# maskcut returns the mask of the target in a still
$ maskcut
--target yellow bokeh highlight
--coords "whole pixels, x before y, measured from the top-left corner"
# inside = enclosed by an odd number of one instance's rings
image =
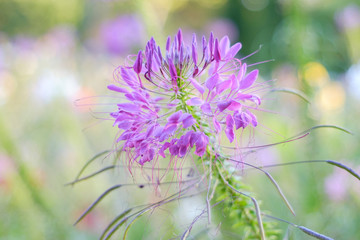
[[[315,87],[319,87],[323,85],[327,82],[329,81],[329,75],[326,69],[321,63],[315,62],[310,62],[306,64],[303,69],[303,77],[306,82],[311,86]]]
[[[324,111],[331,111],[340,110],[344,105],[346,96],[345,91],[341,83],[337,82],[333,82],[326,84],[319,92],[316,98],[316,102],[319,108]]]
[[[206,0],[199,0],[198,2],[204,6],[204,7],[211,8],[217,8],[223,5],[228,1],[226,0],[214,0],[210,1]]]
[[[162,2],[162,5],[170,5],[171,7],[171,11],[175,11],[187,6],[190,6],[195,2],[200,5],[207,8],[216,8],[220,7],[226,3],[228,1],[226,0],[214,0],[210,1],[206,0],[198,0],[194,1],[188,0],[157,0],[158,2]]]

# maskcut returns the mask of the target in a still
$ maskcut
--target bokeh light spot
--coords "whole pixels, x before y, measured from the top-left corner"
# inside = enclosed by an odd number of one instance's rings
[[[329,81],[329,75],[325,67],[321,64],[317,62],[311,62],[307,64],[306,64],[303,70],[303,77],[306,82],[310,85],[314,87],[318,87],[323,85],[327,82]]]
[[[343,106],[345,102],[345,92],[343,86],[338,82],[331,82],[322,88],[319,93],[316,99],[316,101],[318,105],[321,109],[325,111],[329,111],[340,110]]]

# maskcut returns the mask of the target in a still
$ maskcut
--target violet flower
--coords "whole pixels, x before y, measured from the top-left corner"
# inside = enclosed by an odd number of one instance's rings
[[[145,30],[142,22],[137,15],[124,15],[104,22],[100,27],[99,31],[101,44],[104,46],[108,53],[116,55],[124,54],[129,51],[135,47],[139,46],[144,43]]]
[[[189,46],[184,42],[181,30],[179,30],[173,41],[168,37],[165,50],[161,50],[152,37],[148,42],[144,50],[138,52],[136,59],[129,56],[132,62],[115,70],[116,83],[107,87],[111,90],[117,92],[126,98],[126,102],[117,104],[118,110],[111,113],[111,117],[115,119],[114,123],[120,130],[117,140],[120,150],[126,152],[130,164],[137,162],[142,165],[155,159],[169,155],[173,158],[182,158],[192,151],[199,156],[203,156],[205,152],[211,153],[220,143],[220,133],[224,131],[230,143],[237,139],[236,130],[257,126],[257,118],[252,112],[261,102],[260,98],[254,94],[259,84],[255,84],[258,74],[258,69],[247,73],[247,65],[235,57],[242,45],[238,43],[231,46],[228,36],[219,39],[214,37],[212,32],[208,40],[203,36],[199,45],[195,33]],[[209,144],[210,138],[214,138],[214,144]]]
[[[198,44],[195,33],[190,44],[184,42],[181,29],[172,40],[168,37],[165,48],[161,49],[151,37],[144,50],[140,50],[137,55],[130,55],[126,64],[115,69],[115,84],[109,85],[108,89],[119,94],[124,101],[117,104],[117,110],[110,113],[115,126],[119,129],[116,152],[125,154],[130,171],[133,164],[139,164],[142,170],[145,163],[149,162],[154,165],[150,169],[160,169],[155,165],[164,158],[170,157],[170,163],[176,163],[165,170],[165,176],[170,167],[177,171],[177,159],[197,155],[196,161],[203,160],[204,173],[198,180],[189,179],[185,188],[180,187],[180,191],[158,202],[150,204],[137,212],[129,214],[134,208],[129,208],[114,219],[103,233],[100,239],[108,239],[126,220],[130,221],[124,234],[124,240],[130,226],[135,220],[146,212],[173,201],[192,196],[185,193],[198,186],[207,177],[206,208],[194,220],[180,238],[185,240],[195,223],[206,213],[210,225],[212,208],[218,205],[222,207],[221,213],[236,226],[240,226],[239,237],[248,239],[276,239],[279,232],[271,222],[263,223],[259,204],[253,196],[246,191],[246,186],[233,171],[239,166],[247,166],[258,170],[267,176],[274,186],[285,204],[295,216],[294,210],[273,177],[265,170],[243,160],[252,151],[244,152],[240,151],[238,140],[244,130],[257,127],[258,123],[255,113],[261,103],[260,97],[254,94],[264,86],[256,81],[260,72],[256,69],[248,72],[246,63],[235,57],[241,48],[241,44],[237,43],[231,46],[229,38],[225,36],[219,40],[211,33],[208,40],[204,36]],[[300,139],[307,136],[312,130],[322,127],[330,127],[350,132],[337,126],[327,125],[318,125],[281,142],[258,146],[251,146],[252,149],[268,147]],[[309,229],[269,215],[264,215],[268,218],[285,222],[311,236],[321,239],[332,239]],[[124,184],[117,184],[104,192],[79,218],[76,223],[80,222],[102,198],[112,191],[121,188]],[[293,163],[325,162],[343,169],[360,179],[359,175],[343,164],[329,160],[312,160]],[[234,144],[235,156],[228,157],[222,150],[225,146],[221,145],[221,139],[224,134],[226,141]],[[103,169],[87,177],[76,179],[72,184],[93,176],[108,169],[112,169],[115,165]],[[161,178],[155,178],[154,182],[157,188],[161,183]],[[268,166],[281,166],[282,163]],[[177,175],[181,183],[181,174]],[[204,184],[199,189],[204,190]],[[212,205],[212,199],[217,202]],[[140,189],[145,185],[139,184]]]

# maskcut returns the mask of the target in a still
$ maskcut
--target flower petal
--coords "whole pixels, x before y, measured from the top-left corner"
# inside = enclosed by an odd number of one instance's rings
[[[224,111],[225,109],[229,107],[232,102],[233,101],[224,101],[219,103],[218,102],[217,106],[220,112]]]
[[[233,114],[234,123],[235,121],[236,130],[240,128],[246,128],[248,126],[252,119],[251,119],[250,115],[249,115],[245,112],[237,112]]]
[[[245,62],[241,67],[238,73],[237,78],[239,82],[242,80],[246,73],[247,68],[247,64]]]
[[[235,136],[234,135],[234,120],[233,118],[229,113],[226,118],[226,126],[225,133],[231,144],[233,141]]]
[[[221,125],[220,124],[214,116],[213,118],[213,122],[214,128],[217,133],[221,132]]]
[[[192,131],[188,131],[184,136],[183,134],[177,143],[180,146],[188,146],[190,144],[190,140],[191,136],[194,132],[191,130]]]
[[[258,76],[259,71],[260,70],[256,69],[252,71],[245,77],[245,78],[240,81],[240,89],[244,89],[248,88],[254,83]]]
[[[182,110],[180,110],[174,113],[169,117],[167,119],[169,123],[178,123],[180,118],[181,118],[182,114],[183,116]]]
[[[249,111],[247,111],[247,113],[251,118],[251,124],[254,126],[252,127],[256,127],[258,123],[257,121],[257,117]]]
[[[190,106],[198,106],[203,104],[204,102],[203,100],[197,97],[193,97],[195,98],[192,98],[186,101],[186,104]]]
[[[122,121],[121,121],[117,124],[118,128],[125,130],[127,130],[131,127],[134,122],[134,120],[124,120]]]
[[[190,138],[190,147],[193,147],[199,139],[200,138],[200,134],[197,132],[192,132]]]
[[[217,94],[221,94],[222,92],[230,87],[231,83],[231,81],[229,80],[225,80],[227,81],[224,81],[216,85],[216,90]]]
[[[140,110],[138,106],[139,105],[137,105],[130,103],[123,103],[121,104],[117,104],[117,105],[120,111],[121,110],[122,110],[126,112],[139,112]]]
[[[189,116],[188,116],[182,120],[183,126],[183,128],[187,128],[192,126],[196,121],[190,113]]]
[[[204,113],[208,114],[212,114],[213,113],[211,109],[211,107],[209,103],[205,103],[201,106],[201,109]]]
[[[137,58],[135,61],[134,65],[133,66],[134,71],[138,74],[140,74],[142,67],[142,52],[141,49],[138,53]]]
[[[177,125],[175,124],[171,124],[173,125],[170,125],[164,128],[162,133],[159,139],[160,142],[162,142],[168,138],[172,133],[173,135],[173,132],[177,129]]]
[[[213,54],[214,39],[213,31],[212,33],[211,31],[208,44],[208,46],[210,54],[210,58]]]
[[[225,56],[229,49],[230,45],[230,41],[228,37],[229,36],[225,36],[220,40],[219,49],[220,47],[220,52],[221,56]]]
[[[206,150],[209,140],[208,136],[207,136],[203,133],[199,133],[200,137],[199,137],[197,142],[196,143],[195,142],[196,148],[195,154],[199,156],[203,156]]]
[[[202,94],[203,94],[205,90],[203,86],[200,85],[202,84],[200,84],[193,78],[189,78],[190,81],[193,86]]]
[[[154,132],[154,131],[158,125],[157,124],[153,124],[147,129],[145,138],[148,138],[152,136]]]
[[[241,43],[237,43],[233,45],[229,50],[226,55],[224,59],[226,59],[226,60],[234,58],[237,53],[238,53],[242,46]]]
[[[216,38],[215,42],[214,51],[214,58],[216,62],[219,62],[221,60],[221,56],[219,46],[219,42],[217,38]]]
[[[248,100],[253,102],[257,105],[260,105],[261,104],[261,100],[258,96],[249,94],[244,94],[240,93],[233,98],[237,100],[241,100],[243,101]]]
[[[176,81],[177,79],[178,78],[176,69],[174,64],[171,58],[169,58],[168,61],[169,66],[169,70],[171,77],[173,81]]]
[[[238,79],[236,78],[235,74],[232,74],[229,78],[229,79],[231,82],[231,89],[232,91],[236,91],[239,87],[240,86],[239,83]]]
[[[242,105],[238,102],[234,100],[232,100],[230,106],[229,105],[228,110],[235,111],[240,110],[242,107]]]
[[[196,46],[193,42],[192,47],[192,59],[194,63],[195,66],[197,66],[198,55],[197,52]]]
[[[122,135],[120,135],[120,136],[117,140],[117,142],[124,140],[127,140],[131,138],[135,133],[131,131],[125,131],[125,133],[124,131]]]
[[[161,126],[159,125],[155,127],[153,135],[155,138],[160,138],[161,134],[163,133],[164,127],[165,126]]]
[[[181,29],[179,29],[177,34],[178,44],[178,49],[180,49],[180,47],[182,44],[183,38]]]
[[[158,152],[164,159],[166,156],[164,153],[164,151],[168,148],[170,147],[168,146],[172,145],[168,142],[165,142]]]
[[[169,147],[169,151],[172,156],[177,156],[179,153],[179,147],[177,145],[173,145]]]
[[[216,85],[219,79],[219,74],[217,73],[213,75],[206,81],[206,83],[205,84],[207,88],[211,91]]]
[[[129,69],[122,67],[121,66],[120,73],[120,74],[122,78],[126,83],[128,86],[136,90],[137,89],[138,89],[140,85],[139,85],[138,81],[137,76],[133,70],[134,69]]]
[[[111,85],[113,84],[107,86],[107,87],[109,90],[118,92],[123,93],[130,93],[129,91],[123,88],[119,87],[115,85]]]
[[[149,104],[145,97],[138,92],[133,92],[133,95],[134,99],[138,101],[146,104],[149,105]]]
[[[185,156],[188,150],[188,147],[186,146],[181,146],[180,145],[179,150],[178,156],[182,158],[183,157]]]

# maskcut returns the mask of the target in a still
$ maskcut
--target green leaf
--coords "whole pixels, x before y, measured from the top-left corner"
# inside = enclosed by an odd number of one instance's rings
[[[99,174],[108,170],[114,169],[116,167],[115,165],[111,165],[111,166],[106,167],[99,170],[93,173],[81,178],[77,178],[77,180],[75,180],[69,183],[65,184],[66,185],[73,185],[77,183],[91,178]]]
[[[123,219],[123,218],[131,212],[133,208],[130,208],[124,211],[119,215],[112,221],[110,223],[103,232],[101,236],[100,235],[100,240],[104,239],[105,235],[113,226],[115,224],[120,220],[122,219],[122,221],[116,225],[116,226],[115,230],[122,226],[126,221],[129,218]]]
[[[99,153],[89,160],[83,167],[78,174],[73,182],[75,182],[79,179],[81,175],[84,171],[90,164],[91,163],[98,158],[103,155],[110,152],[112,150],[106,150],[104,151]]]
[[[134,223],[136,221],[144,214],[148,211],[152,209],[153,208],[149,208],[136,215],[132,221],[128,224],[126,228],[123,236],[123,240],[125,240],[128,232],[130,228]]]
[[[297,90],[288,88],[276,88],[278,89],[273,89],[269,92],[280,92],[289,93],[297,96],[309,104],[311,104],[310,101],[305,94]]]
[[[336,125],[316,125],[290,138],[288,139],[290,139],[303,135],[303,134],[312,132],[314,130],[321,128],[331,128],[339,130],[351,135],[352,135],[354,134],[350,131],[346,129]]]
[[[299,229],[308,235],[321,240],[335,240],[331,238],[316,232],[312,230],[302,226],[297,226],[298,230]]]
[[[349,167],[345,166],[345,165],[335,161],[330,160],[326,160],[326,162],[332,165],[334,165],[345,170],[355,177],[360,180],[360,175],[355,172],[354,170]]]
[[[74,224],[75,225],[81,221],[97,204],[107,195],[114,190],[115,190],[121,187],[123,185],[119,184],[121,185],[116,185],[112,187],[107,190],[102,194],[101,194],[99,198],[96,199],[82,215],[78,218]]]

